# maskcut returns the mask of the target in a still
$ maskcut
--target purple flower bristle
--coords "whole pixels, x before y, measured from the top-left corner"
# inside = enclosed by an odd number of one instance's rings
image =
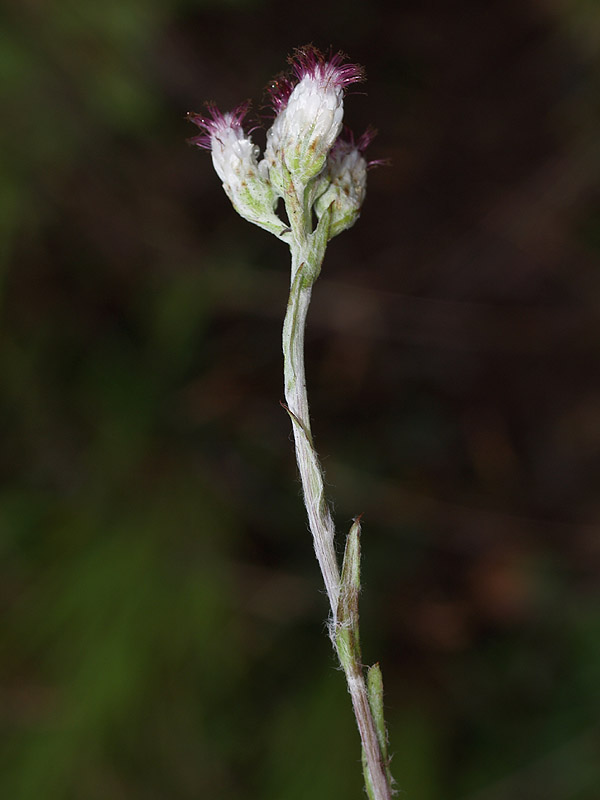
[[[378,132],[375,127],[368,125],[367,129],[356,139],[353,132],[348,126],[344,126],[343,130],[332,148],[332,153],[344,156],[353,150],[358,150],[363,156],[365,151],[370,145]],[[367,162],[367,167],[386,166],[390,164],[389,159],[375,159]]]
[[[332,83],[335,87],[344,89],[353,83],[363,81],[365,76],[363,68],[355,64],[345,64],[346,56],[340,52],[326,56],[313,45],[307,45],[295,50],[294,55],[289,58],[294,73],[299,82],[307,75],[328,84]]]
[[[356,139],[353,132],[348,126],[344,125],[342,132],[334,145],[334,149],[342,147],[346,147],[352,149],[356,149],[363,153],[371,143],[377,134],[377,130],[370,124],[360,137]]]
[[[294,84],[290,78],[285,74],[281,73],[274,78],[269,84],[266,90],[270,98],[270,103],[277,116],[287,105],[290,96],[294,88]]]
[[[371,125],[368,126],[361,136],[358,139],[356,145],[358,150],[362,153],[369,147],[373,140],[377,135],[378,132],[376,128]]]
[[[188,140],[190,143],[202,148],[211,150],[212,144],[212,137],[216,135],[220,132],[228,128],[242,128],[242,123],[249,109],[250,101],[246,101],[233,109],[233,111],[224,113],[219,110],[214,102],[206,102],[207,115],[194,112],[188,112],[186,116],[187,119],[201,129],[202,133]]]

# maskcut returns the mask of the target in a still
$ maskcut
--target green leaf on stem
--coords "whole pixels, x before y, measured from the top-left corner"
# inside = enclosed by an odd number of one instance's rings
[[[384,766],[389,780],[391,782],[391,774],[388,766],[389,762],[388,753],[388,741],[387,732],[385,724],[383,698],[383,684],[382,673],[378,662],[368,668],[367,677],[367,690],[369,703],[374,721],[379,744]]]
[[[360,590],[360,530],[361,532],[360,517],[356,517],[347,537],[343,562],[340,584],[340,594],[337,611],[337,639],[338,651],[344,667],[344,655],[347,654],[354,664],[360,663],[359,613],[358,602]]]

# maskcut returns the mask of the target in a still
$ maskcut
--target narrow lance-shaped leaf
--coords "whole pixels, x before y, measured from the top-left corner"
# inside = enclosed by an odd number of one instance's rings
[[[383,762],[389,781],[393,780],[389,769],[388,746],[388,739],[384,716],[383,693],[383,682],[382,673],[378,662],[368,668],[367,677],[367,690],[370,707],[375,725],[380,748]]]
[[[360,534],[361,530],[360,517],[356,517],[347,537],[340,583],[340,596],[337,611],[337,628],[336,642],[342,666],[360,663],[359,615],[358,602],[360,590]]]

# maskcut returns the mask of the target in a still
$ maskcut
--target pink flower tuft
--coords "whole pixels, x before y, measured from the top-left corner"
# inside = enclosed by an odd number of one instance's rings
[[[293,55],[288,59],[292,67],[293,75],[280,74],[267,86],[267,91],[270,97],[270,103],[276,115],[280,114],[288,105],[288,101],[296,85],[307,77],[320,84],[323,89],[338,89],[345,90],[350,84],[364,80],[364,70],[360,66],[353,64],[344,64],[345,56],[340,52],[327,57],[311,44],[295,50]]]
[[[294,73],[299,81],[308,76],[318,81],[327,87],[346,89],[350,84],[362,81],[365,77],[363,68],[355,64],[344,64],[345,56],[341,51],[326,58],[313,44],[296,49],[290,60]]]
[[[339,158],[353,151],[358,151],[362,156],[377,134],[377,129],[370,125],[356,140],[353,132],[346,125],[336,141],[331,151],[333,156]],[[375,159],[367,162],[367,168],[378,166],[386,166],[390,163],[389,159]]]
[[[206,104],[208,116],[193,112],[189,112],[185,117],[203,131],[202,133],[189,139],[189,143],[208,150],[212,149],[212,142],[213,138],[217,139],[228,130],[234,130],[243,132],[242,122],[248,111],[251,102],[247,101],[235,107],[234,111],[222,113],[212,101]]]

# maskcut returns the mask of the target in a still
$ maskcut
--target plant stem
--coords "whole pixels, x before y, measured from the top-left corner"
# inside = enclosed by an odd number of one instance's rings
[[[295,272],[293,264],[293,277],[283,332],[285,398],[292,419],[296,454],[308,517],[316,554],[323,576],[329,601],[334,614],[338,604],[340,577],[334,546],[335,529],[324,495],[323,480],[317,455],[313,446],[308,405],[304,364],[304,335],[306,318],[311,296],[312,286],[302,286],[303,266],[297,265]]]
[[[341,576],[334,545],[335,528],[325,497],[322,473],[317,453],[313,444],[309,413],[304,362],[304,332],[313,283],[318,275],[326,246],[329,220],[326,214],[322,217],[315,233],[308,233],[309,225],[300,203],[289,202],[288,213],[293,228],[291,289],[283,328],[284,386],[287,409],[291,417],[297,460],[314,548],[323,577],[331,609],[330,634],[345,673],[362,744],[365,781],[370,800],[392,800],[391,777],[387,767],[386,736],[382,712],[382,689],[376,697],[368,693],[361,661],[358,631],[358,602],[360,546],[359,542],[360,524],[356,522],[348,537],[343,569]]]

